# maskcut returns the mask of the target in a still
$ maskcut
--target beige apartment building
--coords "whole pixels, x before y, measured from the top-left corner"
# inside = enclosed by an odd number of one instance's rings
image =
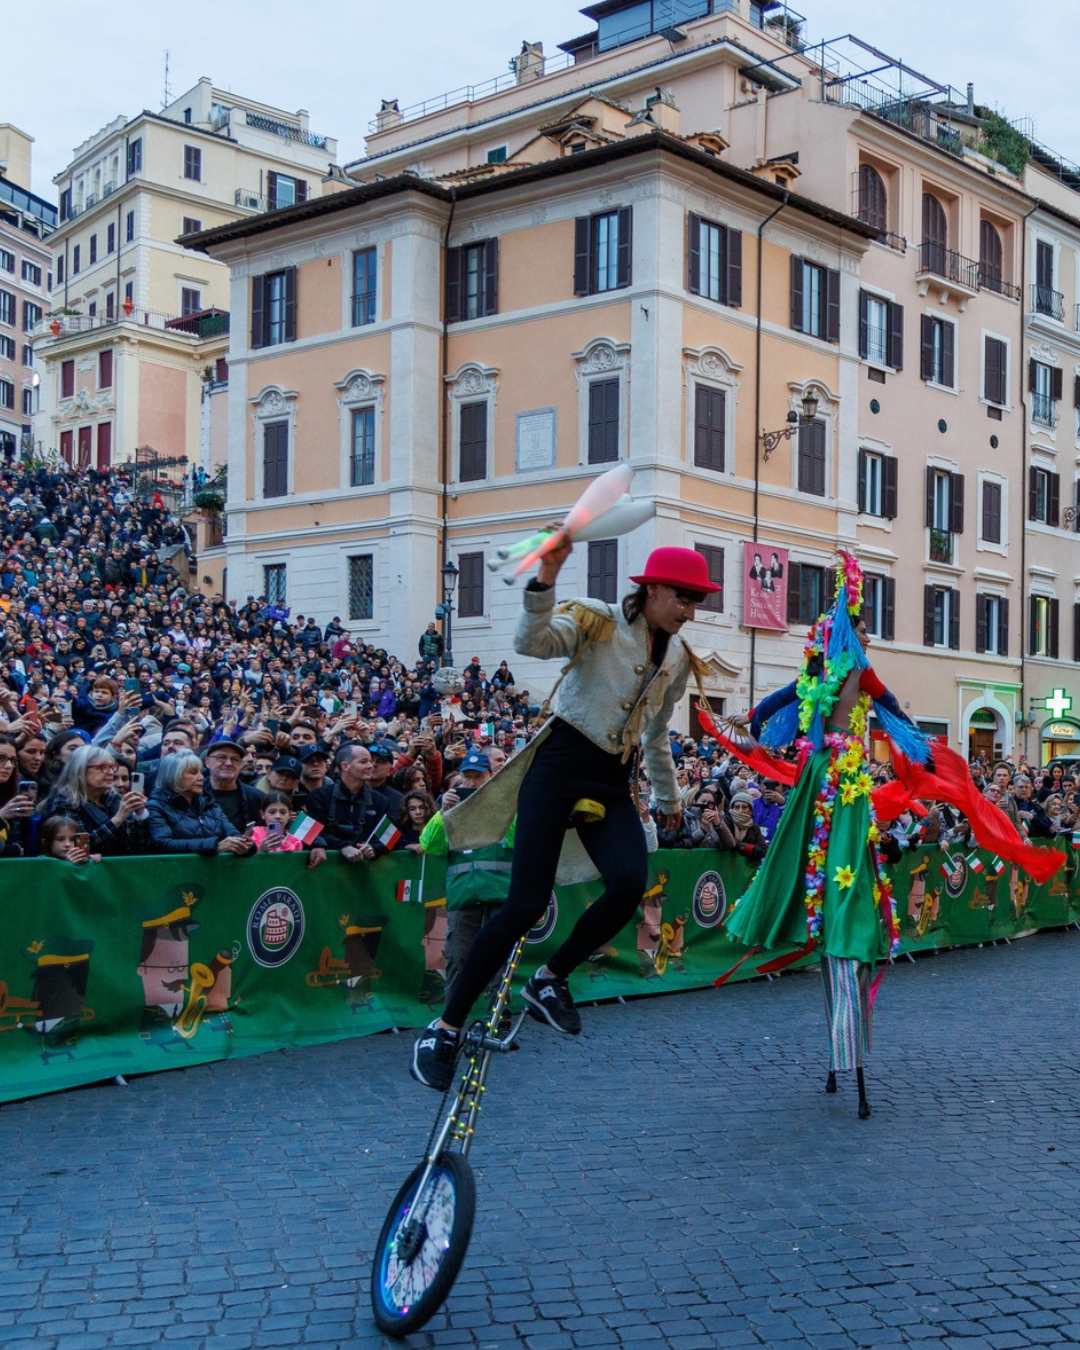
[[[252,280],[289,260],[312,271],[297,304],[319,350],[343,343],[333,397],[303,367],[304,333],[271,351],[244,351],[244,334],[233,331],[230,360],[246,365],[246,388],[230,387],[230,472],[245,471],[243,496],[229,479],[229,594],[276,590],[298,609],[336,612],[405,653],[431,612],[444,553],[459,565],[454,653],[494,663],[509,651],[517,597],[482,569],[492,550],[571,501],[592,469],[594,435],[638,468],[634,491],[656,499],[656,523],[628,540],[574,555],[566,589],[609,594],[656,541],[700,546],[726,580],[721,612],[700,614],[691,640],[718,655],[715,692],[738,708],[790,677],[837,543],[855,547],[866,566],[876,665],[915,720],[968,752],[1050,754],[1069,739],[1032,728],[1033,700],[1073,684],[1059,599],[1080,596],[1071,515],[1028,522],[1032,510],[1052,511],[1051,465],[1064,431],[1033,420],[1031,379],[1062,409],[1080,354],[1069,345],[1077,293],[1069,222],[1080,216],[1076,184],[1045,151],[1016,158],[1016,131],[953,90],[854,40],[807,46],[805,20],[780,0],[606,0],[583,11],[596,25],[553,55],[525,42],[505,76],[410,107],[384,99],[371,126],[364,157],[345,168],[362,195],[203,235],[203,246],[234,267],[234,307],[253,304]],[[786,632],[749,627],[742,607],[745,541],[788,552]],[[336,428],[340,492],[358,472],[374,505],[341,506],[315,471]],[[413,217],[388,206],[401,174],[411,177],[416,210],[429,219],[428,259],[419,266]],[[350,330],[349,295],[369,294],[377,315],[361,349]],[[269,451],[286,503],[265,504],[266,422],[283,424]],[[326,260],[321,317],[304,313],[317,270],[300,241]],[[1056,219],[1052,285],[1032,233]],[[1063,319],[1033,312],[1038,289],[1060,293]],[[739,302],[726,287],[728,249],[739,236]],[[532,688],[551,683],[544,665],[517,662]],[[756,208],[743,196],[743,173],[760,183]],[[600,248],[605,291],[591,292]]]
[[[32,453],[35,447],[33,430],[38,398],[38,377],[32,338],[47,305],[51,274],[51,259],[47,241],[57,222],[56,206],[30,192],[33,138],[8,123],[0,124],[0,464]]]
[[[43,380],[38,435],[49,452],[76,466],[105,468],[132,458],[143,447],[167,465],[211,463],[213,440],[205,404],[228,379],[229,281],[227,268],[176,243],[179,236],[319,197],[336,157],[336,141],[311,132],[306,111],[287,112],[218,88],[205,78],[158,113],[143,111],[131,119],[120,115],[77,147],[70,163],[58,177],[59,223],[51,239],[53,281],[48,310],[33,335]]]
[[[453,631],[455,654],[493,664],[508,654],[521,596],[487,568],[499,545],[533,530],[574,501],[591,479],[620,459],[635,466],[634,492],[656,500],[656,520],[631,536],[576,549],[566,569],[566,591],[613,598],[658,542],[699,548],[724,591],[700,612],[692,640],[715,657],[713,694],[742,706],[749,696],[745,633],[740,629],[743,544],[755,531],[803,565],[801,617],[808,622],[824,602],[837,526],[837,498],[854,498],[839,446],[855,437],[838,394],[856,380],[855,335],[840,328],[839,313],[855,311],[859,262],[873,229],[726,162],[719,139],[678,135],[676,110],[656,102],[635,112],[588,97],[569,120],[603,128],[603,143],[578,151],[557,127],[521,163],[450,186],[403,173],[265,218],[234,223],[189,240],[232,267],[232,311],[249,317],[230,331],[228,532],[221,557],[230,597],[265,594],[302,612],[342,616],[355,632],[408,655],[433,612],[444,558],[460,569]],[[824,287],[813,312],[824,336],[798,331],[789,323],[792,257],[821,270]],[[798,658],[800,636],[781,632],[759,642],[760,682],[776,684]],[[794,433],[798,453],[765,460],[754,432],[758,421]],[[518,681],[539,690],[552,674],[538,664],[515,659]],[[759,241],[758,228],[785,202],[786,220]]]

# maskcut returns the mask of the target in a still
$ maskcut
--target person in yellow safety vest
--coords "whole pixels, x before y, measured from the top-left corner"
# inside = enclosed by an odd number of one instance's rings
[[[445,951],[447,988],[451,987],[476,935],[489,917],[492,907],[506,900],[509,888],[516,817],[499,843],[469,850],[449,851],[442,811],[438,811],[428,822],[420,836],[420,847],[425,853],[447,857],[446,898],[448,925]],[[459,770],[466,786],[456,789],[450,788],[444,795],[442,805],[447,811],[480,787],[491,776],[491,765],[486,753],[474,748],[464,757]]]

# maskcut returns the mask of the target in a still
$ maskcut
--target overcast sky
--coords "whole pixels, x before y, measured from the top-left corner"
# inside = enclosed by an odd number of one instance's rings
[[[0,116],[35,136],[33,190],[55,202],[52,178],[68,161],[73,147],[116,116],[161,107],[165,48],[170,52],[170,87],[176,97],[206,74],[217,84],[286,109],[308,108],[313,131],[338,137],[341,163],[361,156],[366,128],[382,97],[398,97],[403,107],[468,83],[480,83],[502,73],[523,39],[543,40],[546,50],[593,27],[570,0],[420,0],[391,5],[382,0],[187,0],[180,6],[153,0],[52,0],[46,23],[33,5],[5,5],[4,23],[6,60]],[[1080,130],[1076,129],[1077,0],[1043,0],[1023,8],[1008,0],[910,0],[883,6],[854,0],[796,0],[806,15],[809,41],[851,32],[936,79],[962,89],[972,79],[978,100],[999,108],[1011,118],[1031,116],[1037,138],[1069,158],[1080,160]]]

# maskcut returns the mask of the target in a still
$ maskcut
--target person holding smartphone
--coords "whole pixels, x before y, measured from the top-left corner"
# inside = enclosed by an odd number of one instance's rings
[[[28,780],[19,780],[16,743],[13,735],[0,735],[0,856],[22,856],[26,825],[33,813],[36,794],[36,783],[32,796],[26,786]]]
[[[566,541],[547,554],[526,590],[514,646],[521,655],[568,661],[549,700],[555,714],[514,764],[444,816],[448,849],[458,851],[499,843],[516,813],[517,823],[508,897],[476,936],[451,987],[443,1013],[415,1041],[410,1071],[420,1083],[443,1092],[452,1082],[461,1033],[473,1005],[517,942],[539,919],[547,907],[565,846],[564,877],[579,882],[600,873],[605,892],[585,910],[565,943],[526,983],[523,996],[531,1016],[565,1034],[577,1035],[582,1025],[567,982],[571,972],[612,939],[634,914],[647,883],[647,844],[632,792],[641,749],[658,798],[662,826],[674,832],[683,814],[667,728],[692,673],[699,683],[704,669],[680,634],[700,602],[719,587],[710,580],[704,558],[692,549],[665,546],[652,551],[643,573],[631,578],[636,588],[617,606],[593,599],[576,599],[556,610],[554,585],[572,546]]]

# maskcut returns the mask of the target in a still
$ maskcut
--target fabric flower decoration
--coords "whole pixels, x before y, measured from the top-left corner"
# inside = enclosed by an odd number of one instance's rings
[[[834,877],[835,884],[841,889],[847,889],[852,886],[855,878],[855,874],[852,868],[847,865],[837,867]]]

